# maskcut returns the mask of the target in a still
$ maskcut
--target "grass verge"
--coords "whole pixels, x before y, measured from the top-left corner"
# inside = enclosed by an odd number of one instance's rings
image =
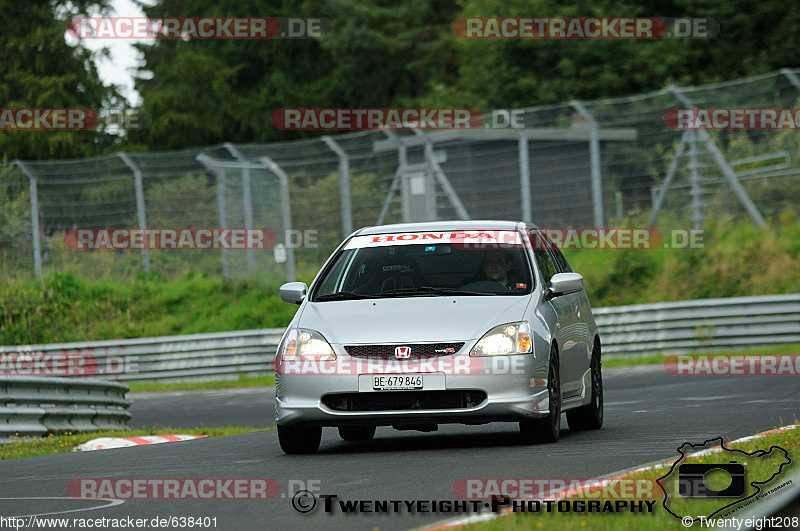
[[[274,428],[230,427],[208,427],[189,429],[179,429],[167,428],[119,431],[103,431],[59,434],[42,437],[21,437],[17,440],[0,445],[0,460],[13,459],[64,453],[69,453],[77,446],[96,438],[105,437],[124,437],[154,435],[179,434],[205,435],[210,437],[232,435],[268,430]]]
[[[506,515],[488,522],[459,527],[459,529],[487,531],[535,529],[539,528],[616,530],[621,529],[685,529],[680,520],[668,513],[662,505],[662,499],[657,499],[653,513],[589,514],[563,513],[518,513]],[[775,450],[771,458],[758,460],[751,457],[744,459],[737,457],[738,462],[746,465],[745,475],[748,486],[745,497],[756,492],[748,482],[769,478],[774,473],[781,470],[780,474],[761,487],[761,495],[784,483],[800,469],[800,426],[788,431],[766,435],[757,439],[735,444],[725,443],[725,447],[750,453],[759,450],[768,450],[773,444],[786,450],[792,462],[781,469],[779,465],[782,459],[782,452]],[[672,511],[679,515],[711,514],[718,508],[733,502],[730,497],[721,502],[719,498],[700,500],[670,496],[668,505]],[[624,475],[625,479],[657,479],[668,473],[673,461],[649,470]],[[684,463],[729,463],[732,455],[727,452],[719,452],[707,455],[687,458]],[[754,504],[728,515],[742,520]],[[722,511],[715,519],[749,502],[752,498]],[[688,441],[696,444],[704,442],[700,439]],[[668,492],[672,492],[672,484],[667,482]],[[676,450],[675,461],[680,456]],[[669,477],[675,477],[676,471]]]
[[[130,392],[160,392],[190,390],[205,390],[260,387],[272,387],[276,384],[274,375],[263,375],[265,376],[247,377],[242,377],[236,380],[226,380],[202,382],[169,383],[157,382],[132,382],[128,383],[131,389]]]
[[[800,354],[800,343],[788,344],[733,351],[703,352],[697,351],[688,353],[687,355],[728,355],[735,354],[741,356],[751,356],[785,354]],[[656,355],[625,357],[603,358],[603,368],[609,368],[626,367],[642,365],[654,365],[663,364],[669,355],[666,354],[654,354]]]

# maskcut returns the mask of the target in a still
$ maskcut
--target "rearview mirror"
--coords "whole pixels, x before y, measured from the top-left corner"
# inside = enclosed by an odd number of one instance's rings
[[[296,304],[301,304],[305,297],[309,286],[302,282],[290,282],[283,284],[280,288],[280,296],[283,301]]]
[[[549,298],[581,291],[583,288],[583,279],[582,275],[572,272],[574,273],[560,273],[553,275],[550,281],[550,285]]]

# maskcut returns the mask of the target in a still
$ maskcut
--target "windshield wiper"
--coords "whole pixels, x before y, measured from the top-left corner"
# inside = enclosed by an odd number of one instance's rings
[[[352,292],[346,291],[340,291],[335,293],[317,296],[315,301],[325,301],[348,300],[366,299],[381,298],[374,295],[369,295],[357,294]]]
[[[488,296],[496,295],[493,293],[469,291],[453,288],[440,287],[424,286],[425,287],[391,289],[380,293],[381,296],[390,295],[388,296],[419,295],[465,295]]]

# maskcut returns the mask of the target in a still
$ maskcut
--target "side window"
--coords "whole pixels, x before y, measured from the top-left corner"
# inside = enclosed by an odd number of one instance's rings
[[[565,273],[569,272],[573,272],[573,270],[563,254],[556,246],[552,246],[551,251],[560,270],[560,271]]]
[[[550,278],[558,272],[554,263],[549,253],[543,249],[535,249],[534,253],[538,268],[542,274],[545,283],[549,288],[550,284]]]

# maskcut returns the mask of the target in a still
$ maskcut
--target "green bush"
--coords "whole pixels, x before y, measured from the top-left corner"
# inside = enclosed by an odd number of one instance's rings
[[[703,249],[603,250],[566,250],[565,254],[576,271],[584,275],[586,288],[593,307],[691,299],[800,292],[800,226],[793,211],[783,211],[776,226],[756,228],[747,220],[716,219],[707,223]]]
[[[277,295],[277,287],[249,280],[226,284],[221,278],[190,271],[176,279],[166,280],[157,274],[143,275],[126,282],[108,280],[88,281],[70,273],[52,273],[41,281],[22,280],[5,282],[0,285],[0,344],[10,345],[194,333],[285,326],[298,307],[281,301]]]

